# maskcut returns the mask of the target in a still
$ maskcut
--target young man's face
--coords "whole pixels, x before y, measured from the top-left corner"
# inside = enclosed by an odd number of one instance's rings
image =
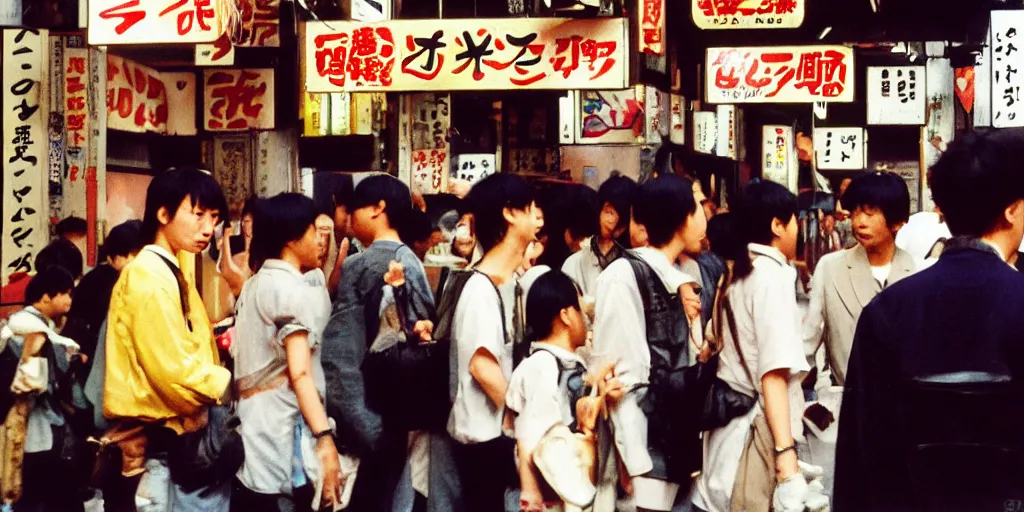
[[[698,255],[703,249],[703,243],[706,237],[707,227],[707,218],[703,207],[698,206],[692,214],[687,219],[683,231],[682,236],[684,244],[684,253],[691,255]]]
[[[633,248],[645,247],[649,244],[648,234],[646,230],[646,227],[636,222],[635,215],[631,215],[630,222],[630,241]]]
[[[43,302],[48,304],[49,307],[54,315],[53,319],[67,314],[70,310],[72,302],[72,297],[70,291],[69,292],[61,293],[51,297],[48,295],[43,295]]]
[[[613,206],[609,203],[605,203],[602,208],[599,217],[600,234],[603,239],[612,239],[616,238],[622,234],[623,229],[620,228],[620,216]]]
[[[852,213],[851,219],[854,235],[859,243],[867,250],[878,250],[895,244],[895,236],[899,227],[890,228],[883,212],[878,207],[864,206],[858,206]]]
[[[543,214],[534,202],[522,210],[511,210],[510,218],[507,217],[509,224],[509,234],[527,243],[535,241],[544,224]]]
[[[375,223],[377,216],[378,207],[372,205],[353,210],[349,218],[351,234],[357,238],[363,245],[368,247],[373,241],[376,236]]]
[[[221,222],[219,211],[213,209],[205,208],[201,205],[194,205],[190,196],[186,196],[175,212],[166,212],[165,208],[160,211],[166,214],[158,217],[162,225],[161,231],[174,251],[187,251],[193,253],[200,253],[208,246],[213,236],[215,227]]]
[[[309,226],[307,230],[300,239],[289,242],[288,247],[294,252],[302,266],[302,271],[308,271],[317,268],[321,265],[321,241],[315,224]]]
[[[797,218],[794,214],[785,224],[775,218],[773,221],[773,232],[777,239],[777,248],[787,259],[792,260],[796,259],[797,253],[797,246],[799,231],[799,226]]]
[[[587,327],[585,318],[581,310],[574,307],[567,307],[562,312],[561,319],[567,326],[571,345],[575,348],[583,347],[586,343],[587,337]],[[582,303],[582,297],[580,299]]]

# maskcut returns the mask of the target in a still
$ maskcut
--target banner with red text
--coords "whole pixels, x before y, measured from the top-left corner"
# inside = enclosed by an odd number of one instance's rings
[[[228,2],[224,0],[88,0],[88,45],[109,45],[169,43],[205,43],[214,41],[224,32]]]
[[[310,22],[305,25],[305,85],[308,92],[367,91],[422,91],[552,89],[624,89],[628,82],[628,28],[626,18],[583,19],[520,18],[502,19],[399,20],[377,23],[333,22]]]
[[[805,0],[691,0],[691,12],[695,25],[702,29],[761,29],[796,28],[802,25],[805,14]]]
[[[166,88],[159,72],[148,67],[108,53],[106,57],[107,63],[107,83],[106,96],[108,129],[136,132],[149,132],[166,133],[168,114],[168,102]]]
[[[852,102],[854,98],[855,71],[853,49],[846,46],[825,45],[819,46],[763,47],[739,48],[708,48],[706,60],[706,79],[707,101],[711,103],[811,103],[819,101],[836,102]]]
[[[240,131],[252,129],[274,129],[274,69],[225,69],[223,70],[205,70],[204,75],[204,128],[208,131]]]
[[[665,54],[664,39],[666,23],[665,18],[665,0],[638,0],[639,6],[639,20],[640,28],[638,34],[638,47],[641,54],[660,55]]]

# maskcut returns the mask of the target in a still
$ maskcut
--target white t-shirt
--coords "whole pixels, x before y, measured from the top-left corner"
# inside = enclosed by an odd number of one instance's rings
[[[871,266],[871,272],[875,280],[884,288],[886,287],[886,283],[892,267],[891,261],[890,263],[883,266]]]
[[[457,303],[452,330],[453,348],[456,352],[457,368],[457,389],[447,428],[454,439],[463,444],[481,443],[498,438],[502,432],[502,419],[505,409],[496,407],[469,372],[469,362],[478,349],[485,349],[497,360],[506,379],[510,378],[512,371],[512,337],[503,332],[499,315],[504,314],[510,335],[512,330],[512,309],[514,305],[515,281],[510,281],[500,287],[505,310],[502,312],[497,294],[489,278],[481,274],[475,274],[468,279]]]
[[[801,318],[796,299],[797,272],[779,251],[766,245],[749,244],[754,270],[749,276],[730,286],[728,293],[734,315],[740,346],[750,374],[756,382],[752,382],[740,362],[730,329],[725,329],[717,376],[736,390],[752,396],[757,392],[758,404],[747,415],[732,420],[728,425],[705,434],[703,468],[693,500],[697,506],[709,512],[728,512],[739,462],[752,421],[763,409],[761,378],[772,370],[789,369],[789,404],[792,434],[795,439],[802,440],[802,416],[804,405],[801,383],[809,368],[804,352],[801,329]]]
[[[596,256],[590,248],[575,252],[566,259],[561,268],[562,272],[572,278],[580,287],[583,295],[588,296],[594,296],[596,292],[597,280],[602,271]]]
[[[506,396],[506,406],[517,413],[514,423],[516,439],[528,449],[534,449],[548,430],[557,424],[571,425],[573,421],[573,410],[567,393],[559,389],[559,361],[570,367],[575,364],[583,364],[582,360],[574,353],[552,344],[537,342],[532,345],[533,353],[514,370]]]
[[[593,354],[587,364],[596,369],[614,361],[620,380],[626,388],[648,382],[650,370],[650,350],[647,342],[645,318],[641,296],[631,265],[625,258],[621,258],[608,266],[597,280]],[[640,408],[635,393],[629,393],[614,408],[611,415],[617,449],[630,476],[639,476],[653,470],[653,463],[648,452],[647,417]],[[685,283],[696,282],[693,278],[680,271],[657,249],[646,247],[633,250],[637,255],[650,265],[668,290],[675,291]]]

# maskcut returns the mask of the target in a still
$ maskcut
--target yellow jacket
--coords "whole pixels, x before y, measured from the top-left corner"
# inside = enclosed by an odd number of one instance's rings
[[[158,254],[171,255],[159,247],[147,246],[136,259],[123,269],[113,291],[108,318],[104,399],[104,415],[109,418],[132,418],[147,422],[161,422],[178,432],[193,431],[205,423],[205,405],[218,403],[227,389],[231,379],[230,372],[220,364],[210,322],[201,298],[192,280],[186,277],[192,332],[188,330],[181,306],[177,282],[172,272]]]

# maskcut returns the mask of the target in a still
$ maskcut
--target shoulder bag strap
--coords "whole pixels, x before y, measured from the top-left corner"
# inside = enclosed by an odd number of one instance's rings
[[[190,317],[190,308],[187,293],[188,287],[180,268],[163,255],[158,253],[154,252],[167,266],[175,277],[178,287],[180,303],[188,331],[192,333],[192,325]]]
[[[746,361],[738,338],[738,331],[728,292],[722,296],[722,306],[725,311],[729,328],[735,349],[742,367],[750,382],[755,391],[755,397],[757,393],[757,387]]]
[[[486,278],[487,280],[492,286],[497,296],[499,303],[500,315],[502,328],[502,332],[507,344],[509,338],[505,315],[505,309],[502,295],[498,287],[490,276],[474,268],[472,271]]]

